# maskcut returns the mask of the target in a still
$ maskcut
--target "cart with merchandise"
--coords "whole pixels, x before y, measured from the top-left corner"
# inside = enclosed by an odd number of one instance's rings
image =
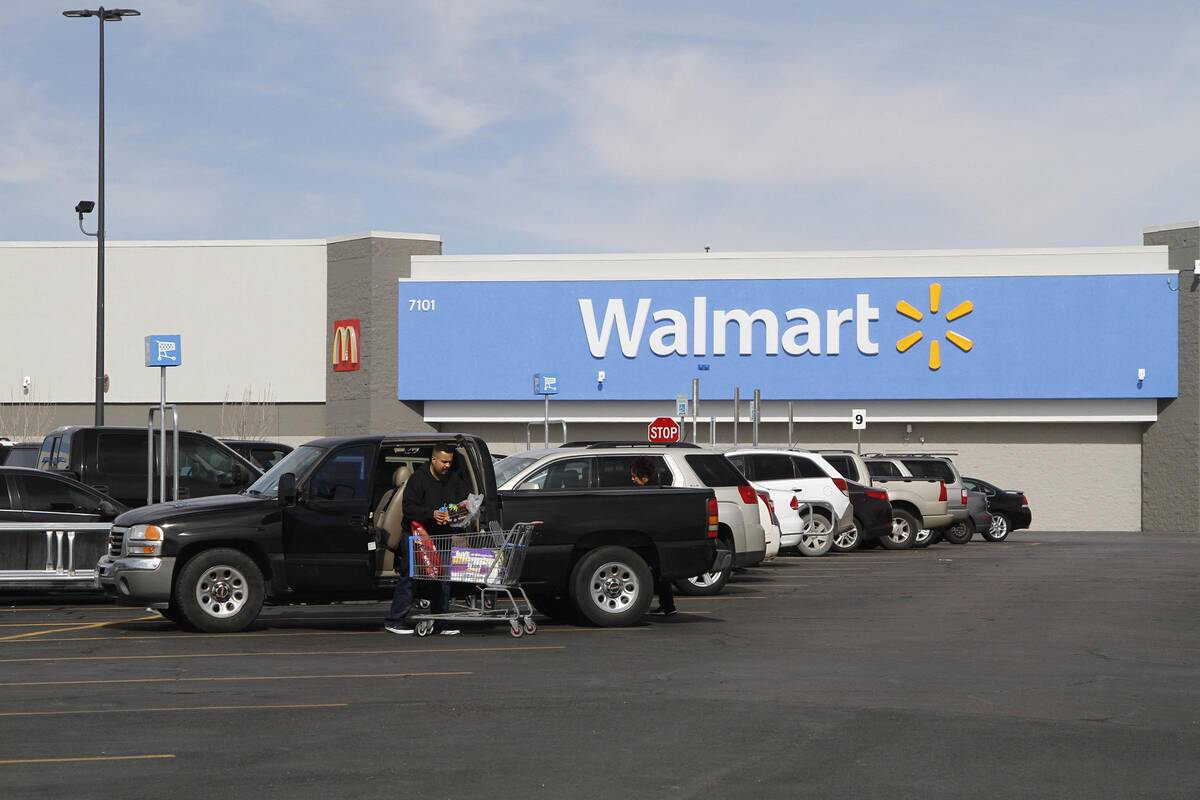
[[[476,588],[466,602],[456,603],[445,614],[415,613],[408,617],[420,637],[433,633],[437,622],[508,623],[512,636],[533,635],[538,630],[533,618],[533,607],[519,582],[525,557],[535,528],[540,522],[517,523],[512,529],[430,535],[417,523],[413,523],[413,533],[408,538],[408,571],[412,580],[471,585]]]

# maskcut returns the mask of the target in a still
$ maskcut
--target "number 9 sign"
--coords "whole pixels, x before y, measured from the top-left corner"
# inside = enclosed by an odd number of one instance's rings
[[[866,409],[852,409],[852,429],[857,430],[861,430],[867,428]]]

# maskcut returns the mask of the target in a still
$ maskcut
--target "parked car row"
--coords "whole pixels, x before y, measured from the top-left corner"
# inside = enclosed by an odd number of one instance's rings
[[[682,594],[719,594],[733,572],[792,552],[809,557],[879,545],[891,549],[970,540],[977,531],[994,542],[1031,523],[1025,495],[961,475],[946,456],[759,448],[724,451],[687,444],[654,445],[638,442],[585,442],[494,458],[475,436],[439,435],[322,439],[285,454],[286,446],[257,442],[223,443],[197,432],[179,432],[179,501],[153,504],[163,459],[145,430],[73,426],[48,433],[38,451],[37,468],[0,468],[0,525],[8,535],[0,546],[0,585],[20,571],[26,586],[40,566],[54,574],[47,585],[95,584],[122,602],[157,608],[171,618],[204,630],[235,630],[250,623],[263,603],[384,597],[394,583],[380,501],[403,492],[406,476],[427,464],[434,443],[452,441],[469,484],[486,499],[479,524],[542,523],[521,578],[537,608],[551,616],[579,615],[598,625],[627,624],[646,611],[655,585],[671,580]],[[219,603],[192,584],[215,565],[242,577],[241,589]],[[583,573],[602,566],[629,577],[616,583]],[[253,457],[276,461],[265,474],[230,445]],[[165,459],[167,473],[174,472],[174,446]],[[94,528],[112,535],[98,545]]]

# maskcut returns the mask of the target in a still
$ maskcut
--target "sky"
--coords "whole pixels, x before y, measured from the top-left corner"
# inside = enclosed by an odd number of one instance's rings
[[[324,238],[375,229],[440,234],[447,253],[651,252],[1051,247],[1140,244],[1145,226],[1200,219],[1200,104],[1195,86],[1200,64],[1200,18],[1194,3],[1176,2],[770,2],[370,0],[130,0],[143,16],[105,26],[108,237],[115,240]],[[0,20],[0,241],[83,240],[72,207],[97,193],[97,21],[62,18],[63,5],[37,0],[6,0]]]

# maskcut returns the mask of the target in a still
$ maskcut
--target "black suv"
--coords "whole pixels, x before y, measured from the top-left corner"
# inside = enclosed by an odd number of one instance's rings
[[[147,505],[148,481],[158,502],[159,465],[163,462],[158,452],[160,439],[157,433],[152,437],[155,465],[153,481],[148,474],[147,443],[148,432],[144,428],[69,426],[54,430],[44,438],[38,457],[38,468],[72,477],[132,508]],[[262,470],[222,443],[200,432],[179,431],[179,499],[238,493],[262,475]],[[174,447],[173,434],[168,432],[167,458],[168,495],[171,491],[171,463]]]
[[[278,442],[268,441],[230,438],[223,437],[218,440],[265,471],[270,469],[276,463],[293,450],[292,446]]]

